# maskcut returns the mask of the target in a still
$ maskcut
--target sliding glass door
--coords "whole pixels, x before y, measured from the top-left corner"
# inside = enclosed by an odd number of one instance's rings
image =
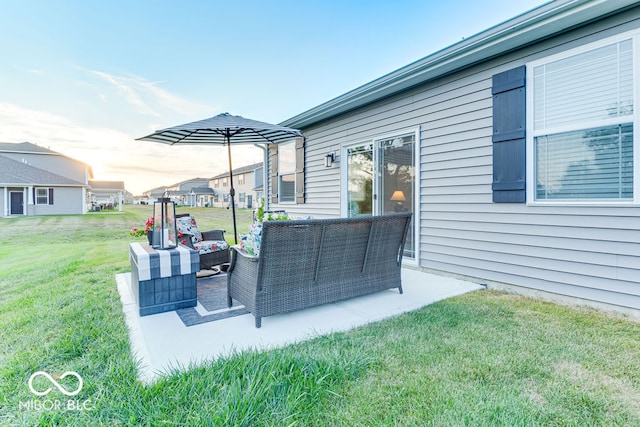
[[[352,217],[360,215],[377,215],[400,212],[414,212],[415,188],[415,132],[395,137],[380,139],[369,142],[351,146],[346,148],[346,210],[347,216]],[[415,258],[414,220],[407,237],[404,256],[410,258]]]

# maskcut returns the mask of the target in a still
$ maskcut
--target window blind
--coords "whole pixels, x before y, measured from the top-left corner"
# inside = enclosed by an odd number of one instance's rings
[[[612,44],[548,63],[534,68],[533,72],[534,80],[534,130],[539,131],[562,127],[579,127],[586,122],[593,126],[594,121],[629,116],[633,114],[633,61],[632,40],[626,40],[621,42]]]
[[[547,136],[536,137],[536,161],[537,167],[536,198],[544,200],[555,199],[633,199],[633,124],[625,124],[556,134]]]

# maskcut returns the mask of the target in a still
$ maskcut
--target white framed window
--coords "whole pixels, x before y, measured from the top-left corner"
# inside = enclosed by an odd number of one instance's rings
[[[531,203],[587,203],[606,204],[635,203],[639,202],[638,145],[635,129],[639,123],[637,107],[640,89],[638,81],[639,33],[635,32],[607,39],[527,64],[527,200]]]
[[[294,141],[291,142],[283,143],[278,146],[278,188],[279,202],[295,202],[296,193],[295,184],[296,158],[296,149]]]
[[[36,188],[36,195],[35,200],[37,205],[48,205],[49,203],[49,189],[47,188]]]
[[[240,174],[238,177],[238,184],[240,185],[245,184],[245,176],[244,174]]]

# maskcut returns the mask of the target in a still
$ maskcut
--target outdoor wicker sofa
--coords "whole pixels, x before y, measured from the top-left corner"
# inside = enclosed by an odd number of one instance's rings
[[[255,316],[255,326],[259,328],[263,317],[341,300],[388,289],[397,288],[402,294],[401,275],[401,264],[404,245],[412,213],[349,218],[279,221],[264,221],[262,229],[260,256],[249,255],[238,246],[232,247],[230,264],[227,279],[229,308],[234,300],[244,305]]]

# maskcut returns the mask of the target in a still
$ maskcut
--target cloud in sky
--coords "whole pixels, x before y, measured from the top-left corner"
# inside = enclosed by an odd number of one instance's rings
[[[209,177],[222,172],[228,169],[226,150],[223,146],[170,146],[153,142],[135,141],[140,135],[133,136],[121,131],[111,128],[84,126],[69,119],[49,112],[28,109],[10,103],[0,102],[0,121],[4,124],[0,129],[0,142],[31,142],[86,163],[93,168],[95,180],[118,180],[125,181],[125,187],[135,194],[163,185],[168,185],[195,177]],[[234,168],[262,160],[262,151],[254,147],[238,146],[232,148],[233,152]]]
[[[82,89],[85,100],[78,104],[88,108],[55,109],[47,103],[47,98],[36,98],[34,105],[29,107],[10,101],[0,102],[0,142],[32,142],[83,162],[93,167],[94,179],[125,181],[125,188],[135,194],[163,185],[169,185],[195,177],[209,177],[228,170],[226,150],[221,147],[172,146],[134,140],[158,129],[212,116],[212,107],[178,96],[161,86],[165,82],[156,82],[130,74],[117,75],[107,72],[76,67],[84,77],[74,79],[74,84]],[[254,147],[233,147],[234,168],[262,161],[262,152]],[[45,72],[42,83],[56,85]],[[21,73],[35,74],[32,70],[20,68]],[[92,116],[98,119],[87,122],[86,118]],[[91,96],[99,102],[90,103]]]
[[[90,71],[90,72],[106,81],[115,87],[120,95],[122,95],[128,104],[132,105],[138,112],[145,115],[160,116],[158,112],[142,99],[138,91],[134,85],[136,83],[134,79],[123,78],[96,71]],[[103,99],[107,99],[107,98],[102,95]]]
[[[162,82],[153,82],[138,76],[119,76],[102,71],[92,70],[88,70],[89,73],[108,83],[116,90],[119,95],[139,113],[145,115],[160,117],[162,116],[161,110],[166,109],[175,113],[187,116],[191,116],[211,111],[212,107],[196,103],[175,95],[159,86]],[[104,94],[100,94],[103,99],[107,99]]]

